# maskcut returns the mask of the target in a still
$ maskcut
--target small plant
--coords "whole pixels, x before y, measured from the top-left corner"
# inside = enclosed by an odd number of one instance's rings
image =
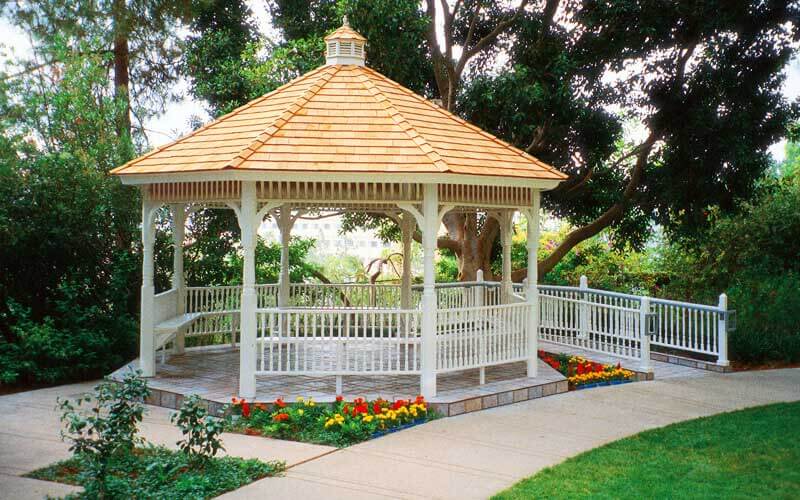
[[[84,487],[89,495],[101,498],[107,497],[108,490],[107,479],[109,466],[112,460],[119,455],[130,454],[135,446],[145,441],[137,435],[138,425],[143,419],[144,411],[143,400],[150,394],[146,382],[138,371],[125,374],[122,384],[106,380],[94,388],[94,394],[79,397],[75,401],[58,399],[58,407],[62,412],[61,421],[66,424],[61,433],[62,438],[71,441],[70,450],[86,462]]]
[[[185,439],[176,442],[183,452],[196,459],[205,460],[215,456],[220,450],[224,450],[220,437],[223,430],[223,422],[209,415],[207,410],[202,404],[199,395],[190,395],[184,401],[178,413],[173,414],[171,419],[180,429]]]

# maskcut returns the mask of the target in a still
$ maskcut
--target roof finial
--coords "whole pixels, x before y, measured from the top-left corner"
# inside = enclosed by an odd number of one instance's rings
[[[355,65],[364,66],[365,62],[365,52],[366,38],[352,29],[349,24],[348,18],[345,14],[342,18],[343,25],[325,37],[326,47],[326,60],[328,65]]]

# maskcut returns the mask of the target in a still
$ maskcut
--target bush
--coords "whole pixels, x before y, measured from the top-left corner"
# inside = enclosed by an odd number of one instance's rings
[[[61,421],[66,424],[66,429],[62,431],[62,437],[71,441],[70,450],[84,462],[83,484],[89,497],[107,498],[109,493],[109,480],[114,481],[109,469],[114,459],[131,453],[136,445],[144,442],[138,435],[138,424],[142,421],[144,413],[143,400],[150,394],[146,384],[138,372],[131,372],[125,376],[121,384],[107,380],[95,387],[94,394],[81,397],[74,401],[68,400],[59,400],[59,407],[62,411]],[[88,412],[83,407],[84,405],[92,405]]]
[[[201,405],[200,397],[196,395],[190,395],[184,401],[178,413],[172,415],[171,421],[177,424],[185,438],[177,443],[182,451],[192,457],[203,461],[216,455],[221,450],[225,450],[219,437],[223,430],[223,424],[220,420],[209,415],[206,408]]]
[[[729,349],[731,359],[754,363],[770,361],[800,362],[800,324],[797,319],[800,314],[800,274],[793,272],[779,275],[751,275],[738,278],[736,283],[729,289],[729,308],[737,310],[737,328],[729,336]]]

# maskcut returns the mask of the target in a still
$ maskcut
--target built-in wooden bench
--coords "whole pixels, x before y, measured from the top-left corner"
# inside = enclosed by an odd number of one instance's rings
[[[217,311],[197,312],[187,313],[170,318],[154,326],[155,346],[156,350],[162,349],[162,363],[166,358],[166,345],[170,342],[176,339],[179,332],[188,328],[194,322],[202,317],[218,315],[233,314],[238,313],[238,311],[232,310],[224,310],[222,311]]]

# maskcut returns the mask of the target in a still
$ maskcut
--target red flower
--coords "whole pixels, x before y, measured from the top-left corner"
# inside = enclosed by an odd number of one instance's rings
[[[342,411],[342,413],[348,415],[350,411],[350,409],[349,405],[346,404],[343,408]]]
[[[278,422],[282,422],[287,420],[291,417],[286,413],[279,413],[274,416],[273,417],[273,421]]]
[[[373,405],[373,413],[376,414],[380,414],[381,412],[381,407],[379,403],[377,402],[376,401]]]
[[[417,404],[423,404],[424,402],[425,401],[423,396],[422,395],[418,395],[415,400],[414,403]]]
[[[343,396],[339,395],[337,395],[336,398],[336,402],[342,402],[343,400]]]
[[[353,415],[360,414],[367,414],[368,412],[368,407],[366,403],[362,402],[354,407],[353,411]]]
[[[396,400],[392,406],[393,411],[394,410],[397,410],[402,407],[407,405],[407,402],[404,400]]]
[[[250,411],[250,405],[244,400],[241,401],[242,410],[242,414],[245,418],[249,418],[251,412]]]
[[[283,398],[279,398],[275,400],[275,405],[279,408],[284,408],[286,407],[286,403],[281,399]]]
[[[235,397],[232,397],[231,400],[233,405],[238,405],[240,402],[240,400]]]

